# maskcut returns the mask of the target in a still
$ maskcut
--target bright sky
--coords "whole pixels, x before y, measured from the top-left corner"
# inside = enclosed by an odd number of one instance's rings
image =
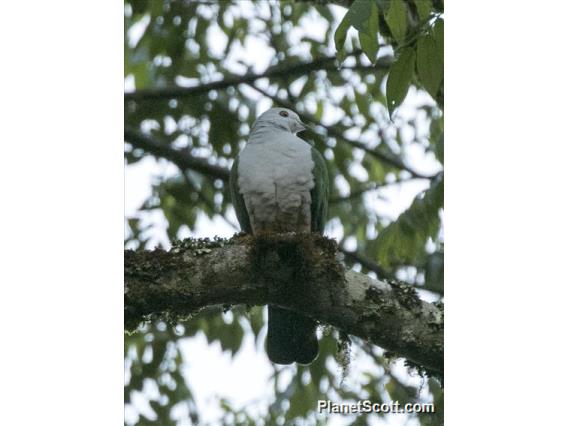
[[[204,422],[210,421],[214,424],[221,414],[217,400],[221,397],[231,400],[236,407],[247,406],[252,412],[265,413],[267,389],[271,387],[269,378],[272,372],[263,348],[255,348],[253,337],[247,333],[241,349],[232,361],[228,353],[222,353],[218,343],[209,345],[203,334],[199,333],[194,337],[183,340],[181,346],[185,364],[183,372],[193,392]],[[147,157],[133,165],[126,167],[125,176],[125,210],[127,218],[136,215],[140,206],[150,194],[152,182],[159,177],[176,175],[177,168],[166,161]],[[393,219],[409,206],[416,195],[428,187],[428,182],[416,180],[370,193],[365,196],[365,201],[369,207]],[[243,49],[232,49],[227,62],[232,65],[235,73],[243,72],[243,67],[236,62],[240,60],[251,63],[256,71],[264,70],[275,52],[263,40],[249,35]],[[211,220],[201,213],[198,218],[194,232],[187,230],[182,237],[212,237],[216,235],[229,238],[236,231],[218,216]],[[414,144],[405,153],[407,163],[418,171],[430,174],[441,170],[432,153],[425,153],[421,147]],[[301,26],[290,31],[290,39],[299,39],[304,33],[314,38],[320,38],[325,30],[325,21],[315,12],[301,22]],[[149,213],[142,216],[144,223],[151,223],[153,228],[150,234],[152,243],[156,245],[160,243],[169,246],[165,230],[165,219],[161,213]],[[344,382],[344,386],[356,386],[357,371],[376,369],[373,362],[362,353],[355,352],[351,372]],[[403,105],[399,108],[398,115],[411,114],[413,105],[427,101],[429,97],[412,89]],[[218,46],[217,50],[222,51],[227,39],[212,21],[208,35],[211,46]],[[419,386],[422,379],[409,376],[399,360],[392,368],[396,375],[404,381]],[[412,422],[406,423],[407,417],[400,415],[391,415],[373,423],[379,425],[408,425],[419,424]],[[331,426],[347,425],[353,418],[343,415],[335,415],[328,421]],[[326,227],[326,235],[340,239],[343,227],[336,225]],[[334,122],[339,112],[327,107],[322,121],[329,123]],[[130,31],[129,37],[134,40],[141,35],[147,22]],[[134,402],[141,411],[150,412],[143,398],[135,398]],[[269,108],[271,104],[255,93],[259,98],[259,114]],[[236,12],[251,15],[246,2],[241,2],[242,8]],[[125,79],[125,90],[134,89],[132,79]],[[344,14],[346,9],[336,7],[336,16]],[[432,301],[432,296],[424,292],[423,297]],[[233,222],[238,223],[233,212],[230,218]],[[422,391],[421,398],[427,398],[427,393]],[[359,172],[363,177],[366,173],[362,168]],[[296,367],[282,367],[289,370]],[[348,243],[355,245],[355,240]],[[185,84],[196,84],[190,81]]]

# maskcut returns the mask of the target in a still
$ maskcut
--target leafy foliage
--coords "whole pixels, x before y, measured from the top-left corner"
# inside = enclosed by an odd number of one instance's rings
[[[175,425],[176,421],[172,416],[172,411],[183,406],[188,411],[190,419],[194,422],[199,422],[199,413],[197,412],[193,395],[181,373],[182,358],[178,346],[164,323],[158,323],[145,326],[139,333],[126,336],[125,341],[125,364],[127,368],[125,388],[125,402],[127,406],[127,416],[135,417],[138,424]],[[132,404],[132,400],[137,397],[143,397],[151,408],[151,411],[138,412]],[[148,389],[156,389],[159,396],[148,397]]]
[[[407,1],[403,0],[376,1],[372,0],[355,0],[342,20],[335,33],[335,45],[341,60],[346,57],[343,50],[348,30],[351,26],[358,30],[361,47],[371,62],[375,62],[379,46],[376,42],[376,34],[379,30],[385,44],[390,42],[398,58],[392,66],[387,85],[387,94],[389,113],[393,112],[405,98],[413,78],[417,76],[421,84],[440,105],[443,98],[440,93],[443,76],[443,20],[441,16],[443,5],[439,4],[434,5],[428,0]]]
[[[404,264],[413,263],[421,254],[429,238],[435,240],[440,226],[439,211],[443,206],[443,176],[439,176],[422,196],[417,196],[411,206],[400,215],[398,219],[386,227],[377,238],[378,248],[378,260],[381,265],[388,266],[395,264]]]
[[[402,102],[406,97],[413,75],[413,71],[415,66],[416,56],[414,51],[410,48],[404,48],[400,53],[395,63],[392,65],[387,83],[386,93],[389,112],[391,116],[394,111]]]
[[[125,11],[125,126],[156,140],[160,149],[145,148],[128,138],[124,141],[127,167],[142,167],[153,159],[157,160],[149,196],[126,219],[126,246],[151,248],[196,231],[204,218],[226,221],[230,229],[238,230],[225,176],[170,164],[163,152],[186,155],[227,171],[238,151],[243,147],[255,118],[272,104],[291,107],[316,128],[301,135],[324,156],[331,180],[331,195],[326,232],[367,261],[354,266],[370,271],[374,262],[391,276],[402,277],[410,284],[443,294],[443,235],[439,213],[443,206],[443,75],[443,2],[439,0],[371,0],[337,1],[350,6],[348,10],[328,2],[224,1],[220,2],[126,0]],[[352,344],[351,372],[344,378],[337,354],[336,331],[324,329],[319,358],[310,366],[274,367],[269,391],[257,410],[235,404],[228,396],[219,396],[219,424],[325,424],[327,420],[316,413],[317,398],[349,402],[368,398],[374,401],[434,401],[438,410],[443,408],[443,394],[437,382],[414,377],[386,358],[382,350],[355,339]],[[199,335],[232,357],[239,355],[248,336],[253,336],[256,347],[262,352],[265,332],[265,313],[263,307],[232,307],[226,315],[216,308],[199,314],[174,328],[156,320],[125,339],[127,422],[141,424],[199,424],[203,418],[191,380],[184,372],[183,344]],[[419,182],[426,188],[403,214],[388,212],[393,190]],[[406,153],[419,151],[422,157],[431,156],[434,166],[420,174]],[[433,416],[415,416],[422,425],[441,424],[442,411]],[[368,424],[380,416],[375,414],[345,419],[353,424]]]
[[[407,29],[407,10],[405,2],[402,0],[391,0],[388,10],[385,15],[385,19],[387,23],[391,33],[393,37],[399,44],[404,42],[405,40]]]
[[[431,34],[427,34],[420,37],[417,43],[417,68],[419,77],[424,87],[434,98],[436,97],[442,81],[443,75],[443,21],[436,22]]]

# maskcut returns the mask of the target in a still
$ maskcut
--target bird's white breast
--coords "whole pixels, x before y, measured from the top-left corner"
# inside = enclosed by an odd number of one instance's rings
[[[270,131],[251,135],[251,139],[239,156],[238,171],[238,180],[239,190],[243,195],[254,233],[264,230],[270,230],[280,232],[300,231],[305,232],[310,232],[311,216],[310,212],[311,200],[310,191],[314,186],[313,170],[314,164],[312,158],[310,145],[291,133],[283,131]]]

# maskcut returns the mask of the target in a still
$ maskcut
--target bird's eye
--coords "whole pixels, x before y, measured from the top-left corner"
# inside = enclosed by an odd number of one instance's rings
[[[279,115],[284,117],[288,117],[288,115],[289,115],[287,111],[281,111],[280,110]]]

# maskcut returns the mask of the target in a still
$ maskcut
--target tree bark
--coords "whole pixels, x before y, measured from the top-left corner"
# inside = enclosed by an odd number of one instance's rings
[[[240,234],[230,239],[189,239],[175,243],[170,252],[159,249],[151,251],[125,251],[125,321],[127,329],[132,329],[153,314],[163,315],[175,320],[197,312],[206,306],[224,304],[264,305],[270,303],[300,312],[322,323],[331,324],[348,334],[355,335],[407,359],[433,375],[443,376],[443,307],[420,300],[412,287],[391,282],[379,281],[351,270],[346,271],[340,259],[336,242],[316,234],[293,234],[267,234],[254,237]]]

